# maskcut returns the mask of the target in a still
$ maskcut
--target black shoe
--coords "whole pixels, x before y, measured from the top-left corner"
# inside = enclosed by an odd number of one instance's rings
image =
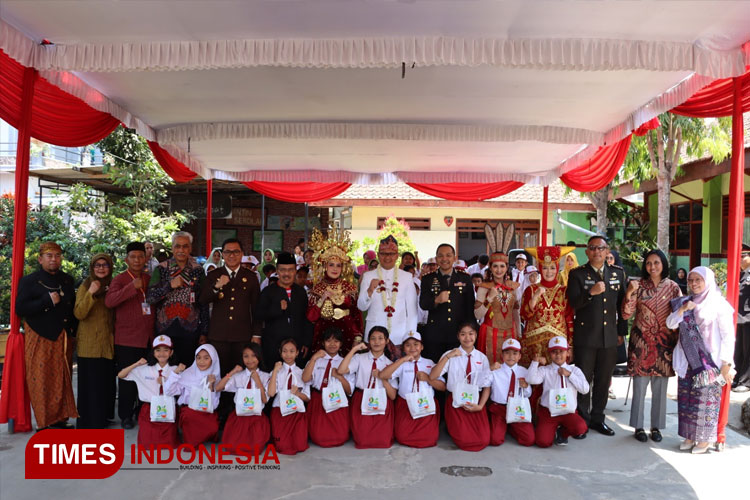
[[[615,436],[615,431],[609,427],[603,422],[599,423],[593,423],[593,422],[589,424],[589,429],[594,430],[604,435],[609,436]]]
[[[587,438],[587,433],[583,433],[572,437],[575,439],[580,440]]]
[[[655,442],[661,442],[662,440],[662,435],[658,429],[651,429],[651,439]]]
[[[67,419],[55,423],[49,426],[49,428],[56,429],[71,429],[75,428],[75,426],[67,421]]]
[[[130,430],[128,429],[133,429],[135,426],[133,420],[128,418],[128,419],[123,420],[121,424],[123,429]]]
[[[568,439],[567,437],[563,437],[562,433],[560,429],[558,429],[555,434],[555,439],[554,441],[556,445],[562,446],[566,446],[568,443]]]
[[[648,437],[644,429],[640,428],[635,430],[634,438],[640,442],[646,442],[648,441]],[[652,437],[653,435],[653,430],[652,432]]]

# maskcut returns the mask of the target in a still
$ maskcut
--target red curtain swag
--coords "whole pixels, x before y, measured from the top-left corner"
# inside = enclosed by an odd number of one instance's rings
[[[561,180],[572,189],[583,192],[592,192],[601,189],[612,181],[622,165],[628,152],[632,135],[628,136],[614,144],[600,148],[595,155],[582,165],[562,175]]]
[[[350,187],[351,183],[340,182],[330,183],[308,182],[276,182],[252,181],[250,182],[242,182],[245,186],[252,190],[276,200],[297,203],[321,201],[332,198],[340,194]]]
[[[83,101],[53,85],[34,72],[33,100],[31,106],[31,114],[34,118],[28,127],[30,136],[44,142],[67,147],[75,147],[89,145],[109,135],[119,124],[119,120],[106,113],[94,109]],[[4,120],[17,129],[22,129],[23,97],[25,67],[0,50],[0,116]]]
[[[688,117],[705,118],[731,116],[735,105],[735,81],[740,88],[740,95],[736,104],[741,107],[741,112],[750,112],[750,70],[740,77],[717,80],[702,89],[682,104],[672,109],[671,112]]]
[[[176,182],[180,183],[187,182],[195,178],[197,174],[191,170],[181,162],[175,158],[157,143],[152,141],[147,141],[150,148],[155,158],[164,171]]]
[[[522,182],[510,181],[486,183],[406,183],[411,187],[419,191],[429,195],[448,200],[459,201],[481,201],[501,196],[509,193],[524,185]]]

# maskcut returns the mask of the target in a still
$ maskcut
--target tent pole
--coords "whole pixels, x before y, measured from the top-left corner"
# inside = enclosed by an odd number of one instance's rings
[[[549,187],[545,186],[543,190],[542,219],[541,217],[541,229],[540,246],[546,246],[547,242],[548,211],[548,195]]]
[[[261,256],[260,261],[263,266],[264,263],[264,257],[263,253],[265,250],[265,195],[262,195],[261,210],[261,249],[260,247]]]
[[[212,192],[213,180],[208,178],[207,183],[207,198],[206,221],[206,252],[207,258],[211,259],[212,243]]]
[[[30,401],[25,379],[25,359],[24,338],[20,333],[20,318],[15,312],[19,283],[24,271],[28,200],[30,137],[34,88],[38,72],[33,68],[25,68],[23,79],[23,91],[21,117],[18,132],[16,155],[14,215],[10,311],[11,328],[7,343],[0,403],[0,422],[8,422],[9,433],[17,431],[26,432],[31,430],[31,422]]]
[[[309,207],[307,202],[306,201],[304,205],[305,221],[304,240],[305,244],[305,248],[307,248],[308,238],[308,229],[309,229],[308,225]]]
[[[734,94],[732,118],[732,148],[729,199],[729,208],[727,254],[727,300],[736,310],[738,302],[739,284],[739,266],[745,210],[744,205],[744,139],[742,105],[742,80],[736,76],[733,80],[733,90]],[[730,385],[728,384],[723,387],[720,409],[717,440],[718,443],[725,443],[726,439],[725,428],[728,420]],[[736,314],[732,317],[736,325]]]

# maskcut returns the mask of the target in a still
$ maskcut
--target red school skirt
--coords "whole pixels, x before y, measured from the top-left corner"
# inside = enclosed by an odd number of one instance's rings
[[[249,416],[237,416],[236,411],[232,410],[227,420],[222,437],[222,444],[229,445],[229,453],[236,453],[236,447],[239,445],[245,445],[252,449],[257,445],[263,451],[270,438],[270,426],[268,417],[265,414]]]
[[[361,414],[361,405],[364,392],[360,389],[356,389],[350,403],[351,425],[352,435],[356,449],[381,448],[390,448],[394,442],[394,402],[388,399],[385,414],[370,416]]]
[[[491,402],[489,406],[490,428],[490,444],[493,446],[498,446],[504,443],[506,434],[508,433],[515,438],[520,445],[525,446],[532,446],[535,441],[535,434],[533,424],[529,422],[507,424],[506,418],[507,410],[507,405]]]
[[[182,439],[184,443],[196,446],[207,441],[217,441],[219,426],[218,414],[197,411],[190,408],[186,405],[180,407],[178,422],[182,433]]]
[[[394,432],[396,440],[403,445],[416,448],[424,448],[436,446],[439,435],[440,407],[435,400],[436,414],[415,419],[411,415],[407,402],[402,396],[396,397],[395,412],[395,421]]]
[[[180,444],[178,436],[177,423],[155,422],[150,421],[150,403],[142,402],[141,408],[138,419],[138,427],[139,425],[137,440],[138,445],[147,447],[153,445],[166,445],[176,449]]]
[[[309,448],[308,439],[308,424],[307,413],[302,413],[296,412],[286,416],[282,416],[279,407],[273,407],[271,413],[271,433],[273,442],[277,452],[287,455],[294,455],[299,452],[305,451]]]
[[[461,449],[465,451],[479,451],[488,446],[490,439],[490,433],[489,420],[486,411],[470,412],[462,408],[454,408],[452,405],[452,394],[448,392],[445,404],[445,419],[447,431],[456,445]]]
[[[315,444],[321,447],[335,447],[340,446],[347,442],[349,438],[350,425],[349,418],[349,406],[332,412],[326,413],[323,407],[321,392],[317,390],[313,389],[307,410],[308,418],[308,428],[310,440]]]

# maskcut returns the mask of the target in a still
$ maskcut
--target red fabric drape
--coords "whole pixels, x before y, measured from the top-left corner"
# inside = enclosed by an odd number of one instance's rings
[[[350,187],[350,183],[341,182],[329,183],[307,182],[274,182],[253,181],[242,183],[252,190],[276,200],[297,203],[311,202],[327,200],[340,194]]]
[[[658,117],[655,117],[648,121],[644,123],[639,127],[631,133],[637,136],[644,136],[649,130],[656,129],[660,127],[660,122]]]
[[[426,194],[447,200],[458,201],[481,201],[501,196],[509,193],[524,185],[522,182],[510,181],[486,183],[438,183],[434,184],[422,183],[406,183],[411,187]]]
[[[147,141],[150,148],[155,158],[164,171],[176,182],[180,183],[189,181],[195,178],[197,174],[191,170],[181,162],[175,158],[157,143],[152,141]]]
[[[45,142],[61,146],[74,147],[91,144],[110,134],[119,125],[119,120],[106,113],[94,109],[83,101],[53,85],[34,72],[34,97],[31,112],[34,118],[30,125],[30,136]],[[0,50],[0,113],[0,117],[17,129],[21,129],[25,67]]]
[[[592,192],[601,189],[612,181],[622,165],[628,152],[632,135],[628,136],[614,144],[600,148],[593,157],[580,166],[561,176],[561,180],[572,189],[583,192]]]
[[[20,111],[17,118],[19,123],[16,155],[14,223],[11,287],[11,329],[6,346],[6,352],[0,396],[0,422],[6,422],[13,418],[15,430],[22,432],[31,431],[31,419],[30,402],[25,373],[25,353],[24,338],[20,333],[20,318],[15,313],[16,299],[20,280],[23,274],[24,264],[27,214],[28,208],[28,189],[30,140],[33,123],[32,117],[35,88],[35,84],[38,79],[38,72],[33,68],[24,68],[22,72],[21,85],[22,90]]]
[[[735,81],[740,88],[740,95],[737,103],[741,108],[742,112],[750,112],[750,70],[740,77],[717,80],[703,88],[682,104],[672,109],[671,112],[681,115],[700,118],[721,117],[732,115],[735,101],[734,93]]]

